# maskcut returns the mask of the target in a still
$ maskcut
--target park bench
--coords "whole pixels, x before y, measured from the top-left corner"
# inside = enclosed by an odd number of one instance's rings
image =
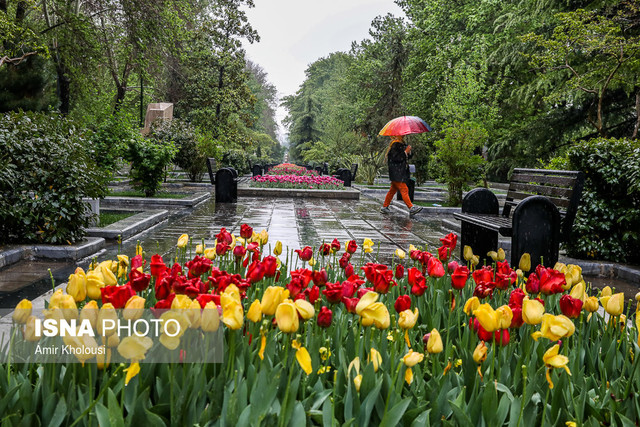
[[[470,246],[475,254],[479,256],[482,264],[491,264],[486,252],[498,250],[498,234],[511,238],[511,266],[517,266],[523,253],[531,254],[531,266],[534,267],[541,263],[551,267],[557,262],[560,241],[566,242],[569,238],[582,192],[584,177],[582,172],[572,171],[526,169],[516,168],[513,172],[503,210],[500,215],[498,200],[494,193],[484,188],[475,189],[466,194],[463,200],[461,213],[455,213],[454,218],[461,220],[461,259],[465,245]]]
[[[215,187],[215,201],[221,203],[232,203],[237,201],[238,172],[233,168],[229,167],[222,168],[214,172],[216,169],[216,162],[215,158],[207,158],[207,168],[211,182]]]

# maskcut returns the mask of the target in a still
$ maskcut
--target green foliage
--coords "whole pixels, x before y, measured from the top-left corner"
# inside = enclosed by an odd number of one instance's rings
[[[618,262],[640,262],[640,257],[637,249],[640,244],[640,187],[637,180],[640,175],[640,142],[637,140],[597,138],[589,141],[579,143],[571,147],[568,153],[570,166],[585,173],[585,186],[574,225],[570,243],[567,249],[572,256],[611,260]]]
[[[140,137],[140,131],[132,124],[133,119],[129,116],[123,113],[117,113],[109,116],[101,122],[94,128],[94,132],[89,139],[90,145],[93,151],[95,161],[101,166],[111,173],[116,172],[118,163],[124,155],[128,146]]]
[[[136,189],[142,190],[147,197],[151,197],[158,191],[161,186],[165,171],[165,167],[170,164],[177,151],[172,141],[160,140],[140,136],[130,142],[124,157],[131,162],[130,176],[132,186]]]
[[[83,228],[89,225],[90,217],[87,204],[82,201],[83,197],[103,197],[106,193],[106,175],[96,165],[86,149],[87,144],[85,131],[75,127],[74,123],[56,115],[17,112],[0,116],[0,203],[0,241],[5,242],[13,241],[63,244],[80,240],[84,234]]]
[[[439,182],[447,183],[448,189],[448,204],[452,206],[459,206],[462,201],[462,192],[470,188],[469,184],[477,182],[483,175],[485,162],[481,156],[474,154],[477,149],[483,146],[488,136],[486,130],[481,126],[472,122],[456,122],[444,130],[444,138],[435,142],[436,151],[433,157],[433,169]]]
[[[238,173],[240,175],[250,172],[249,163],[250,159],[248,154],[244,150],[238,149],[229,149],[224,151],[222,156],[221,163],[220,167],[233,167]]]
[[[151,132],[149,137],[160,143],[167,143],[172,142],[177,150],[172,162],[186,172],[192,182],[200,181],[203,175],[206,171],[206,165],[207,153],[202,149],[201,144],[202,137],[198,134],[196,129],[187,122],[177,119],[169,121],[162,121],[156,126],[152,126]]]

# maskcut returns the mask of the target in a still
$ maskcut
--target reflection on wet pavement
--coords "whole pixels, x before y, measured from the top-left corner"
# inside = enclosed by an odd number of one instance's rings
[[[140,241],[147,254],[159,253],[168,261],[175,253],[175,246],[179,236],[186,232],[196,244],[203,240],[209,246],[214,243],[216,234],[223,227],[238,237],[242,223],[246,223],[258,231],[265,229],[269,232],[269,242],[272,246],[278,239],[282,242],[284,251],[298,249],[307,245],[316,248],[324,242],[330,243],[336,237],[343,246],[345,241],[353,239],[360,245],[365,238],[370,238],[378,246],[372,255],[379,251],[379,260],[388,262],[397,248],[407,250],[410,244],[435,250],[440,244],[438,240],[442,235],[439,216],[429,220],[412,221],[408,215],[395,212],[386,216],[379,212],[380,202],[372,199],[350,200],[287,198],[241,198],[237,204],[216,204],[212,198],[200,204],[190,211],[176,211],[168,221],[122,243],[120,251],[126,254],[134,254],[136,242]],[[46,278],[25,287],[26,283],[21,283],[21,292],[3,292],[0,286],[0,307],[13,307],[21,298],[33,298],[52,287],[45,267],[35,267],[29,269],[45,274]],[[63,283],[75,268],[76,264],[63,264],[54,274],[55,284]],[[114,259],[118,251],[117,245],[113,244],[97,255],[98,260]],[[86,269],[90,259],[77,263]]]

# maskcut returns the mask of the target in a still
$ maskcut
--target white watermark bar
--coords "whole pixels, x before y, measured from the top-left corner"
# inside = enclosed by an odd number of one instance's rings
[[[59,309],[43,310],[39,313],[30,309],[0,309],[0,363],[96,363],[100,364],[137,362],[142,363],[223,363],[224,345],[222,317],[219,308],[158,310],[154,309],[106,309],[86,308],[80,309]]]

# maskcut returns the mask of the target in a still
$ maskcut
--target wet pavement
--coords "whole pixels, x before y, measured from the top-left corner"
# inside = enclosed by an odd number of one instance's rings
[[[169,220],[150,229],[122,243],[121,248],[113,244],[94,256],[99,260],[114,259],[119,250],[128,256],[135,252],[135,246],[138,240],[148,254],[158,253],[168,260],[175,254],[175,247],[178,237],[184,233],[188,234],[194,243],[204,240],[205,244],[211,246],[222,226],[238,237],[241,225],[245,223],[259,231],[265,228],[269,233],[269,244],[274,245],[277,240],[282,242],[284,251],[298,249],[307,245],[316,248],[324,242],[329,243],[336,237],[343,246],[345,241],[354,239],[360,246],[365,238],[370,238],[375,244],[373,256],[378,255],[378,259],[388,262],[397,248],[407,251],[410,244],[433,251],[440,246],[439,238],[443,236],[440,225],[442,216],[417,220],[410,219],[407,211],[392,210],[391,214],[382,214],[378,211],[382,202],[368,198],[353,200],[286,198],[240,198],[238,203],[216,205],[212,198],[191,209],[173,212]],[[0,308],[12,308],[23,298],[33,299],[53,287],[47,270],[51,268],[55,284],[64,283],[76,266],[87,267],[91,258],[75,263],[22,262],[10,268],[12,273],[8,274],[9,268],[0,272]],[[23,271],[25,276],[18,283],[15,278],[20,276]],[[36,273],[36,277],[28,276]]]

